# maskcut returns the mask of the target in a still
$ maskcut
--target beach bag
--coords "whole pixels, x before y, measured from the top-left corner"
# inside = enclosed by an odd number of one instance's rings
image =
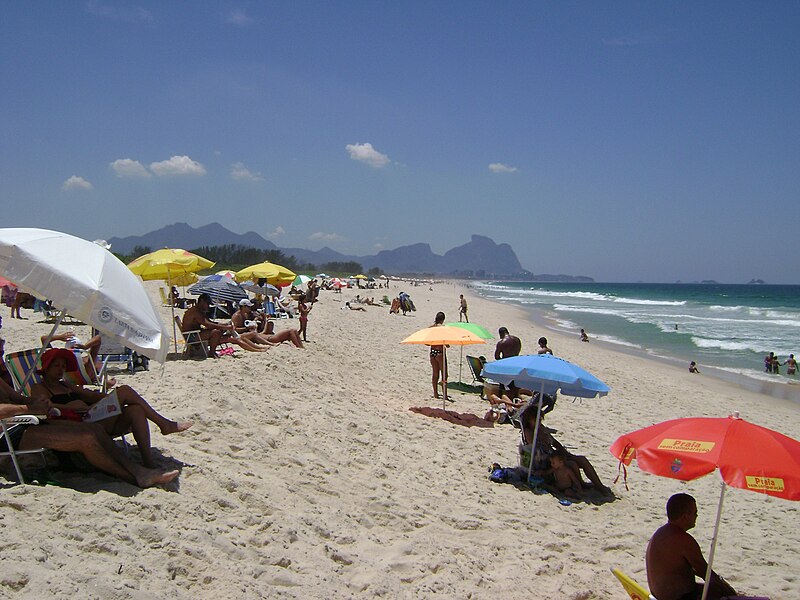
[[[149,370],[149,358],[143,355],[133,352],[131,360],[132,360],[133,371],[140,369],[147,371]]]

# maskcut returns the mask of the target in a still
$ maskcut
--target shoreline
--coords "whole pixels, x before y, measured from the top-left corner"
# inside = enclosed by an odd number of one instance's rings
[[[800,378],[796,381],[774,382],[758,379],[739,373],[732,372],[718,366],[700,363],[701,375],[707,375],[715,379],[734,385],[750,392],[758,393],[795,406],[800,406]],[[593,336],[590,343],[603,347],[607,350],[630,356],[634,356],[650,360],[657,363],[686,369],[687,361],[678,357],[657,353],[651,349],[603,340]],[[573,335],[554,319],[548,316],[539,308],[510,303],[484,296],[477,289],[465,282],[472,293],[488,301],[507,307],[515,307],[527,314],[530,320],[557,334],[567,336]]]
[[[242,353],[213,360],[171,360],[135,374],[114,373],[169,418],[195,421],[190,431],[164,437],[154,427],[152,439],[160,465],[181,470],[178,478],[166,487],[141,490],[98,473],[57,472],[61,486],[2,486],[18,526],[7,529],[4,592],[18,598],[63,597],[88,588],[105,597],[199,599],[236,597],[349,598],[356,596],[493,599],[525,595],[542,600],[589,598],[612,600],[623,593],[608,569],[618,567],[640,582],[645,582],[644,550],[651,534],[664,520],[664,502],[673,492],[686,491],[697,497],[700,514],[694,535],[707,555],[720,482],[718,473],[686,483],[642,473],[634,464],[617,483],[618,465],[608,448],[620,434],[681,416],[724,416],[738,409],[744,418],[800,439],[800,412],[795,408],[715,379],[693,375],[680,368],[577,340],[532,321],[524,308],[494,302],[451,282],[415,286],[395,281],[386,294],[392,297],[402,290],[409,292],[418,310],[406,316],[388,314],[388,307],[365,307],[365,312],[341,310],[361,289],[322,294],[310,315],[307,346],[301,350],[284,343],[263,353]],[[529,352],[540,335],[547,335],[555,353],[589,370],[612,388],[607,397],[578,401],[562,396],[546,420],[561,442],[588,458],[618,498],[612,502],[560,505],[555,498],[487,480],[489,464],[517,465],[519,431],[510,425],[493,425],[481,419],[490,406],[477,395],[450,388],[449,420],[441,418],[441,400],[433,400],[428,347],[399,344],[409,334],[431,325],[438,310],[457,321],[459,293],[468,298],[470,319],[493,332],[506,325]],[[796,597],[800,532],[790,526],[798,512],[793,502],[732,489],[723,514],[715,568],[740,591],[777,598]],[[26,311],[27,320],[3,320],[8,353],[28,347],[51,328]],[[157,281],[144,284],[165,323],[171,312],[158,301]],[[492,356],[497,338],[465,349],[465,354]],[[459,351],[454,346],[447,353],[452,382],[456,380]],[[297,319],[280,319],[275,329],[297,328]],[[67,506],[70,519],[41,519],[42,514],[62,514]],[[465,362],[463,379],[472,379]]]

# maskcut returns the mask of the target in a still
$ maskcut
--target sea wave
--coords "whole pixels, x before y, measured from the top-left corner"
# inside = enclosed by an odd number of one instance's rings
[[[597,340],[622,346],[639,349],[642,349],[643,347],[637,344],[612,336],[608,335],[599,334],[592,336]]]
[[[651,306],[684,306],[688,302],[684,301],[649,300],[621,297],[616,297],[611,300],[616,303],[620,303]]]
[[[609,296],[592,292],[567,292],[543,290],[536,288],[529,288],[528,292],[535,296],[550,297],[580,298],[584,299],[605,301],[614,299],[610,296]]]
[[[730,351],[751,351],[759,354],[774,351],[779,356],[787,356],[794,351],[786,348],[777,348],[769,340],[753,339],[743,341],[739,340],[724,340],[691,336],[691,340],[698,348],[711,349],[716,349]]]

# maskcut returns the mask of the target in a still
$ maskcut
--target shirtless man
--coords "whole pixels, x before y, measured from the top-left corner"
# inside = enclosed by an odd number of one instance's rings
[[[186,311],[181,322],[181,332],[200,330],[200,338],[209,343],[210,357],[216,357],[216,348],[222,341],[240,346],[244,350],[257,352],[266,351],[266,348],[241,337],[233,337],[232,333],[234,328],[233,324],[221,324],[210,320],[205,316],[211,305],[211,297],[205,293],[200,295],[195,305]]]
[[[695,600],[701,598],[703,585],[695,582],[695,576],[705,579],[707,565],[697,541],[687,532],[695,526],[697,515],[697,506],[694,498],[688,494],[680,493],[670,497],[666,506],[668,523],[662,526],[653,534],[646,551],[646,562],[648,582],[651,593],[660,600]],[[712,570],[708,599],[715,600],[727,596],[736,596],[736,591]]]
[[[459,317],[459,322],[461,322],[463,317],[465,322],[469,322],[467,314],[468,309],[467,302],[462,293],[460,296]]]
[[[498,331],[500,339],[496,345],[495,354],[495,360],[519,355],[521,351],[521,342],[519,338],[509,334],[507,327],[500,327]]]
[[[112,440],[100,425],[52,420],[35,426],[24,426],[10,433],[13,446],[19,450],[42,448],[67,452],[80,452],[96,469],[143,488],[168,483],[180,475],[178,470],[165,471],[147,468],[132,461]],[[43,399],[33,400],[19,394],[0,380],[0,418],[7,418],[22,414],[49,415],[53,409],[51,401]],[[0,437],[0,445],[5,451],[5,440]]]

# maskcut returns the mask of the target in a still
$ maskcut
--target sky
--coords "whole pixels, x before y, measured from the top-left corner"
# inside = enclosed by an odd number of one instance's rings
[[[440,254],[481,234],[511,245],[523,266],[533,272],[588,275],[599,281],[694,281],[800,283],[800,2],[593,2],[385,1],[311,2],[219,1],[129,2],[110,0],[30,2],[0,2],[0,226],[51,228],[91,239],[143,234],[179,221],[198,227],[215,221],[236,232],[254,231],[282,247],[331,248],[346,254],[366,255],[424,241]]]

